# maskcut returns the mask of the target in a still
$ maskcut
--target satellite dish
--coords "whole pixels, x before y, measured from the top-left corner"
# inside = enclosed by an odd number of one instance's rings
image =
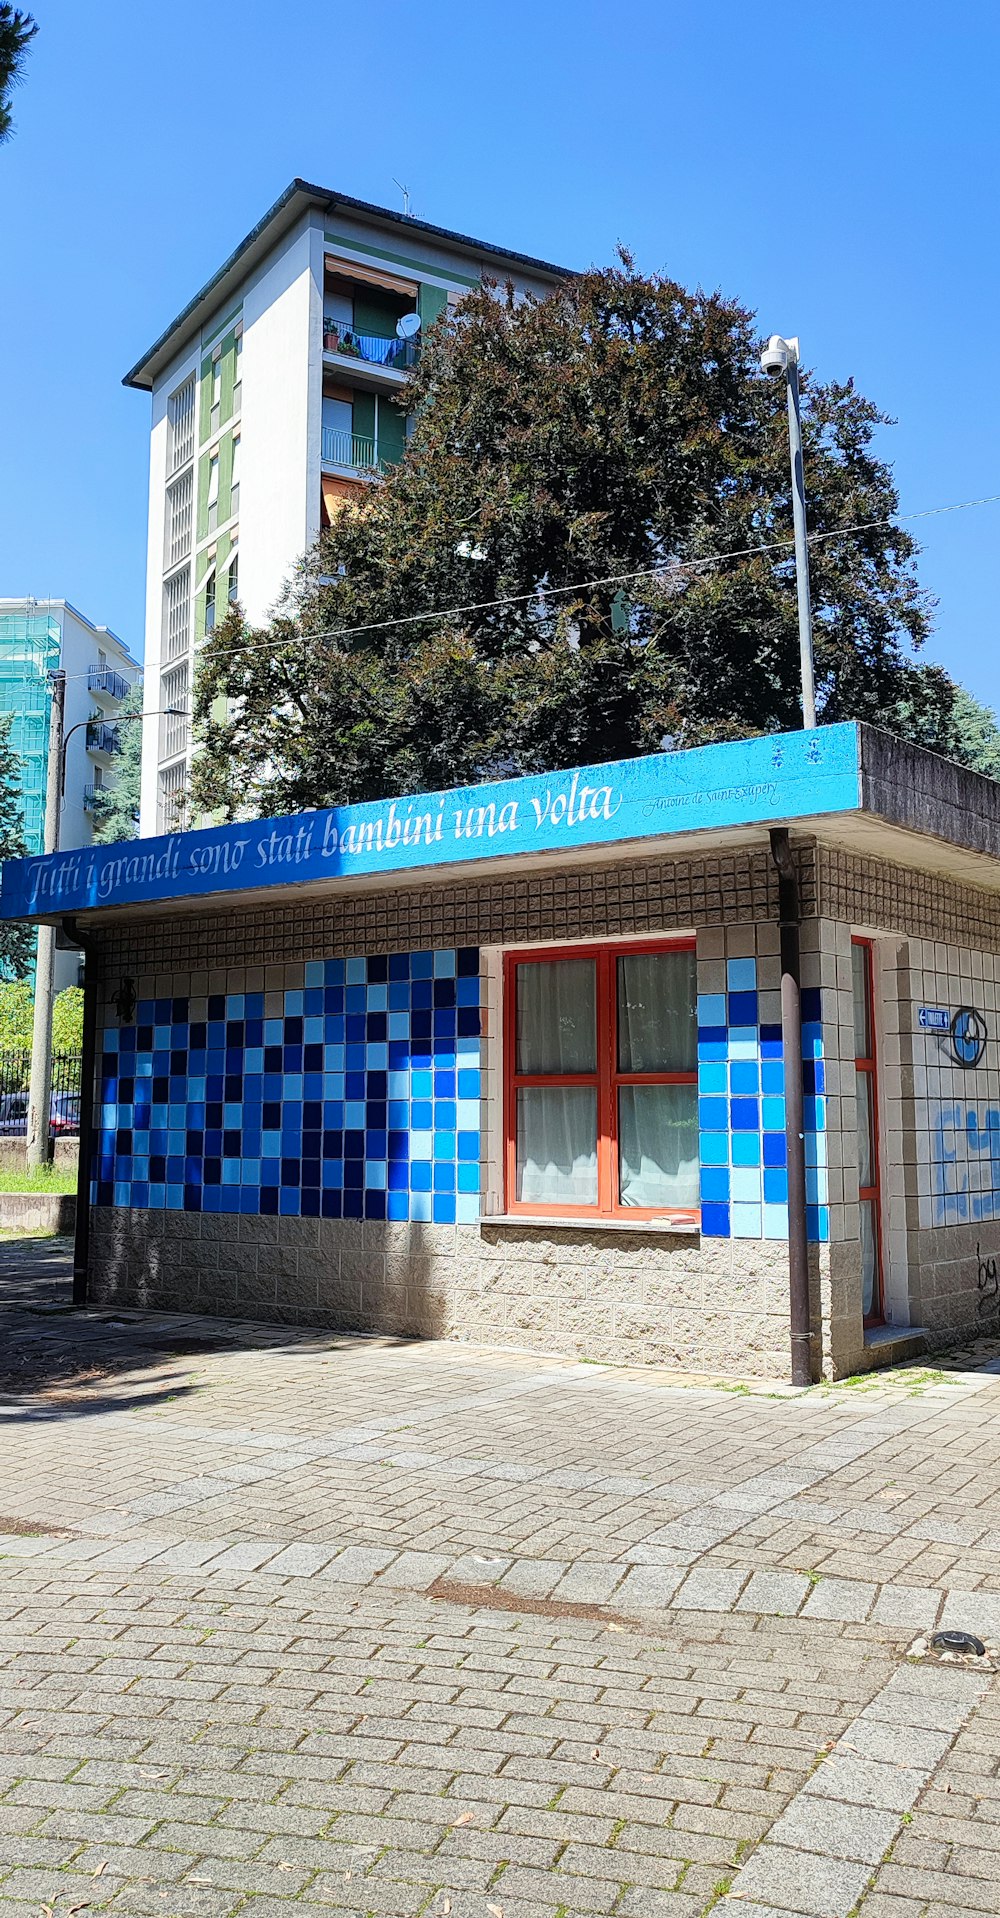
[[[421,320],[419,314],[415,312],[409,312],[400,317],[396,325],[396,333],[398,338],[404,341],[412,340],[421,330]]]

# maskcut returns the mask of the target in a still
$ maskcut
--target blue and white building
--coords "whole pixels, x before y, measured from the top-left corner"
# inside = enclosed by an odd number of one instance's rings
[[[788,1376],[790,1320],[807,1313],[813,1374],[842,1375],[1000,1325],[996,1259],[1000,1250],[1000,787],[862,726],[844,726],[31,859],[4,868],[0,914],[72,922],[88,939],[88,1016],[95,1063],[91,1145],[82,1167],[78,1285],[97,1301],[499,1343],[606,1360]],[[809,1296],[789,1284],[803,1246]]]

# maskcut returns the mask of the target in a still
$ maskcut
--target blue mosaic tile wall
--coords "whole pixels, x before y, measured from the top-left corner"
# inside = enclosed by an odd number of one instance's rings
[[[756,958],[728,959],[725,993],[701,994],[698,1001],[698,1054],[702,1229],[704,1236],[752,1239],[786,1239],[788,1234],[788,1192],[781,1026],[760,1022]],[[807,1223],[810,1240],[827,1240],[830,1233],[826,1149],[826,1123],[820,990],[804,989],[802,995],[806,1146]]]
[[[108,1028],[102,1037],[100,1120],[91,1199],[98,1205],[334,1218],[474,1222],[480,1214],[480,982],[476,948],[325,960],[305,964],[303,989],[283,991],[281,1015],[265,1016],[264,992],[139,1001],[133,1023]]]

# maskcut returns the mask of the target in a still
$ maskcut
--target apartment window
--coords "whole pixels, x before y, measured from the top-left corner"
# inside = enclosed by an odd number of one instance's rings
[[[168,428],[168,472],[172,474],[192,458],[195,442],[196,381],[193,373],[168,399],[167,406]]]
[[[164,581],[162,657],[169,662],[188,652],[190,641],[190,566],[184,566],[182,570]]]
[[[162,768],[159,774],[158,809],[160,830],[171,830],[181,823],[185,809],[187,772],[186,761],[182,760],[170,766]]]
[[[858,1149],[861,1256],[863,1312],[865,1324],[881,1323],[884,1316],[880,1175],[878,1135],[878,1111],[873,952],[871,941],[859,937],[852,940],[852,959]]]
[[[234,604],[238,599],[238,579],[239,557],[237,549],[232,551],[228,568],[227,600],[230,604]]]
[[[190,553],[192,531],[193,487],[193,468],[189,466],[166,491],[165,538],[165,568],[172,569]]]
[[[239,510],[240,466],[241,460],[241,438],[240,434],[235,434],[232,443],[232,469],[230,503],[230,517],[235,517]]]
[[[213,354],[211,369],[211,397],[210,430],[212,434],[218,431],[221,417],[221,347],[216,347]]]
[[[162,674],[160,685],[160,703],[164,709],[175,708],[175,712],[164,710],[161,722],[161,758],[167,759],[186,750],[188,736],[189,664],[185,663]]]
[[[216,568],[213,562],[206,577],[204,589],[205,597],[205,624],[204,628],[206,636],[214,630],[216,622]]]
[[[219,456],[217,452],[210,456],[209,463],[207,498],[207,520],[209,533],[215,531],[218,521],[219,487]]]
[[[663,1216],[693,1221],[698,1215],[698,1154],[696,980],[693,941],[510,954],[505,961],[505,1157],[507,1210],[558,1215]]]
[[[243,339],[242,326],[237,329],[235,340],[234,371],[233,411],[238,414],[241,408]]]

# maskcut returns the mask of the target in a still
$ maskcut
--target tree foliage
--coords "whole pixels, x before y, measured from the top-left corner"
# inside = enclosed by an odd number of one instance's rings
[[[624,252],[617,267],[588,271],[544,299],[518,298],[510,287],[483,286],[431,329],[408,394],[412,428],[403,462],[345,507],[301,565],[276,619],[252,630],[235,609],[203,648],[196,692],[195,806],[205,811],[272,813],[795,727],[800,721],[798,643],[785,390],[761,374],[753,316],[736,301],[637,273]],[[824,721],[860,716],[946,744],[954,688],[943,671],[916,663],[930,620],[890,470],[872,446],[885,417],[853,385],[802,377],[818,698]]]
[[[31,14],[14,6],[7,0],[0,0],[0,144],[9,139],[13,129],[11,95],[14,88],[23,79],[29,45],[38,31],[37,24]]]
[[[27,850],[24,834],[24,820],[21,793],[21,759],[9,743],[13,714],[0,715],[0,861],[23,856]],[[23,978],[30,966],[34,950],[34,931],[24,922],[0,921],[0,980],[17,980]]]
[[[97,791],[94,798],[95,838],[101,842],[115,842],[135,838],[138,834],[139,820],[142,746],[143,689],[140,682],[130,688],[122,705],[120,717],[126,722],[119,726],[120,754],[116,757],[114,783]]]
[[[23,981],[0,983],[0,1052],[31,1052],[33,1034],[34,996],[30,983]],[[83,990],[78,987],[68,987],[56,996],[53,1003],[52,1030],[53,1051],[58,1052],[81,1052],[83,1033]]]

